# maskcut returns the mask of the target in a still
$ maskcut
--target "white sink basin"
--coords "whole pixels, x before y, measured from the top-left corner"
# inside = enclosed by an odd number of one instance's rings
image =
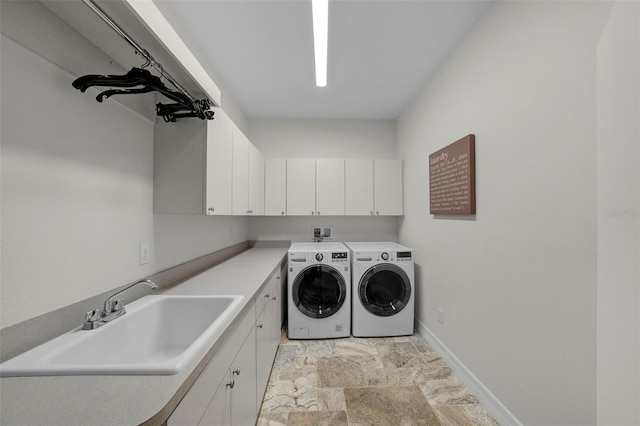
[[[125,306],[127,313],[95,330],[76,329],[0,364],[0,377],[14,376],[89,375],[121,375],[153,374],[168,375],[178,373],[187,363],[217,340],[242,307],[243,296],[187,296],[154,295],[144,297]]]

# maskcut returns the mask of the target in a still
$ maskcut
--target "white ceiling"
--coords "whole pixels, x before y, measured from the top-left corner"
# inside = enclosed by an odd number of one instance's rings
[[[492,3],[486,0],[461,1],[455,0],[331,0],[329,8],[329,34],[328,85],[324,88],[315,87],[311,8],[311,0],[167,0],[162,3],[182,29],[191,32],[188,36],[207,57],[247,116],[289,118],[305,117],[322,118],[358,118],[377,119],[398,117],[437,68],[457,46]]]

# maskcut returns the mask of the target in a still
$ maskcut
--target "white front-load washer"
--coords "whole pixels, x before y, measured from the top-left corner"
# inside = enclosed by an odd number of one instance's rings
[[[352,269],[352,335],[358,337],[373,337],[411,335],[414,330],[414,266],[412,249],[390,242],[353,242],[345,244],[351,249]]]
[[[324,243],[293,243],[288,250],[288,338],[293,339],[312,339],[346,337],[350,336],[351,310],[351,268],[349,250],[343,243]]]

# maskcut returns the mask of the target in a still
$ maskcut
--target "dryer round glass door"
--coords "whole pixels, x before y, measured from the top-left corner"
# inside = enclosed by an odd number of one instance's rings
[[[400,268],[392,264],[380,264],[372,267],[363,275],[359,283],[359,298],[364,308],[371,313],[377,316],[392,316],[402,311],[409,302],[411,294],[411,283],[406,273]]]
[[[298,310],[307,316],[313,318],[325,318],[334,314],[341,308],[345,301],[347,288],[345,281],[341,274],[335,269],[329,266],[323,265],[319,265],[309,267],[303,270],[296,276],[291,289],[293,301]]]

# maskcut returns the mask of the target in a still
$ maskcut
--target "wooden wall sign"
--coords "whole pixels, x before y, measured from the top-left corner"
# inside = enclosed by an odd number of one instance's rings
[[[467,215],[476,213],[475,168],[475,135],[469,134],[463,138],[434,153],[429,156],[430,213],[436,215]]]

